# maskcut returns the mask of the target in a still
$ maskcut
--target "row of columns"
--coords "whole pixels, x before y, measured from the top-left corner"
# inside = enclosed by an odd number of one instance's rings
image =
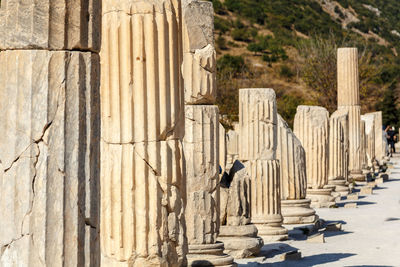
[[[348,181],[363,179],[362,167],[373,167],[375,161],[383,159],[383,145],[377,141],[383,134],[377,130],[383,122],[379,112],[365,117],[366,138],[361,138],[361,123],[358,90],[357,51],[353,49],[338,49],[338,111],[331,116],[323,107],[298,106],[293,132],[277,113],[276,95],[272,89],[241,89],[239,93],[239,122],[235,130],[225,134],[215,102],[216,90],[216,56],[213,37],[213,3],[194,0],[110,1],[78,1],[56,2],[3,0],[0,9],[0,132],[4,133],[0,139],[0,216],[2,223],[0,230],[0,265],[5,266],[205,266],[235,266],[233,257],[247,257],[258,253],[264,243],[288,239],[288,231],[282,224],[314,223],[318,218],[313,207],[329,206],[335,203],[335,197],[349,193]],[[363,147],[369,160],[363,162]]]

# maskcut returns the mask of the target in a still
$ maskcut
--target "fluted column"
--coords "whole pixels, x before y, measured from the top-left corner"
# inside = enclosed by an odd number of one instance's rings
[[[226,169],[230,169],[236,160],[238,160],[239,156],[239,135],[237,131],[235,130],[229,130],[227,133],[226,138],[227,144],[226,142],[227,160],[227,164]]]
[[[220,131],[219,116],[218,107],[213,105],[215,101],[216,87],[215,71],[216,63],[216,54],[213,37],[214,21],[212,3],[194,0],[185,0],[182,2],[183,22],[183,58],[182,71],[184,83],[185,125],[184,149],[186,161],[187,187],[187,207],[185,213],[187,224],[187,234],[189,246],[188,261],[188,266],[198,266],[199,262],[207,262],[213,266],[233,266],[233,257],[223,253],[224,244],[217,241],[220,225],[220,178],[219,173],[220,157],[224,158],[224,146],[220,152]]]
[[[343,110],[348,111],[349,115],[349,167],[352,179],[359,180],[365,180],[365,176],[361,172],[362,165],[361,146],[361,128],[360,109],[359,84],[358,61],[358,53],[357,48],[339,48],[338,51],[337,65],[338,87],[338,110]]]
[[[379,164],[382,164],[386,155],[386,149],[385,144],[383,138],[383,130],[382,115],[382,111],[377,111],[379,112],[373,112],[374,116],[375,141],[375,157]]]
[[[101,63],[101,110],[102,122],[101,145],[101,240],[102,266],[137,266],[160,265],[179,266],[185,263],[187,248],[184,217],[185,181],[182,141],[184,133],[184,120],[183,87],[180,66],[182,59],[181,21],[180,1],[159,0],[153,1],[103,1]]]
[[[310,206],[311,199],[306,199],[307,181],[306,170],[305,151],[297,137],[294,134],[282,117],[278,113],[278,131],[277,158],[280,162],[281,192],[281,198],[282,214],[284,219],[284,223],[290,224],[313,223],[317,218],[315,211]]]
[[[347,185],[347,176],[348,168],[347,164],[348,152],[348,112],[343,110],[338,110],[333,113],[330,118],[329,126],[329,165],[328,180],[328,184],[334,186],[334,191],[340,193],[341,196],[345,196],[349,193],[349,189]]]
[[[100,15],[101,6],[99,1],[68,1],[2,0],[0,7],[0,206],[0,266],[98,266],[100,262],[99,227],[99,168],[100,158],[99,147],[100,125],[99,80]]]
[[[304,148],[306,156],[307,182],[308,183],[307,198],[312,199],[312,206],[316,207],[325,206],[330,206],[334,204],[331,195],[331,189],[325,188],[328,183],[328,155],[329,147],[328,143],[329,133],[329,114],[326,108],[314,106],[298,106],[294,122],[294,132],[301,142]]]
[[[240,89],[239,94],[239,157],[244,163],[249,173],[251,181],[251,213],[252,221],[257,227],[259,231],[259,235],[264,239],[264,242],[287,239],[287,230],[281,226],[283,219],[281,213],[281,206],[280,177],[279,162],[276,158],[277,136],[277,112],[275,92],[271,89]]]
[[[361,116],[362,121],[364,121],[365,125],[366,148],[367,165],[369,169],[373,168],[374,167],[375,157],[375,115],[374,113],[370,113]]]

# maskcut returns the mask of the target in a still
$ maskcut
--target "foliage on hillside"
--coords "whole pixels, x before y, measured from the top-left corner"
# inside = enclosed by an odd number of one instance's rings
[[[325,105],[332,113],[336,108],[336,47],[355,46],[359,48],[360,56],[360,85],[363,113],[387,105],[388,96],[393,97],[396,104],[384,109],[384,123],[394,124],[399,113],[397,100],[400,76],[400,58],[397,54],[400,50],[400,0],[340,0],[336,1],[322,0],[212,0],[215,12],[215,35],[218,57],[218,104],[222,113],[230,120],[237,120],[238,108],[238,89],[248,87],[272,87],[277,93],[279,113],[291,124],[295,113],[296,106],[301,104]]]

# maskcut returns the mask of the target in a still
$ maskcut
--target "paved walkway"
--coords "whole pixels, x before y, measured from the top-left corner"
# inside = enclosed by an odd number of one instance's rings
[[[339,221],[343,223],[341,232],[325,232],[325,244],[309,243],[304,240],[289,240],[284,242],[264,245],[263,252],[267,257],[242,260],[237,261],[239,265],[248,267],[253,266],[400,266],[400,154],[391,159],[393,165],[389,180],[373,190],[373,195],[360,196],[358,201],[342,201],[338,206],[342,206],[348,202],[357,202],[358,208],[317,209],[317,214],[326,221]],[[294,248],[300,249],[303,259],[296,261],[282,261],[279,254]]]

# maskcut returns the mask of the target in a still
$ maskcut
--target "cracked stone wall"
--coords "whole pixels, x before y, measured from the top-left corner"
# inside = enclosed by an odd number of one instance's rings
[[[219,124],[218,120],[219,116],[218,107],[211,105],[186,105],[185,110],[186,118],[185,127],[184,149],[185,153],[187,180],[187,197],[188,205],[186,210],[187,232],[188,240],[190,245],[197,244],[213,244],[216,240],[219,227],[219,200],[216,195],[219,195]]]
[[[99,145],[99,56],[93,53],[39,50],[8,50],[0,52],[0,129],[2,135],[0,142],[0,159],[2,167],[0,171],[0,218],[4,218],[0,230],[0,266],[74,266],[97,265],[99,248],[98,239],[98,213]]]
[[[0,216],[2,220],[0,230],[0,266],[96,266],[100,264],[98,235],[99,227],[99,199],[100,139],[99,68],[100,20],[101,1],[83,1],[1,0],[0,12],[0,134]]]
[[[187,247],[184,216],[185,188],[185,170],[182,140],[184,133],[184,105],[182,76],[180,70],[182,59],[181,12],[180,1],[159,0],[147,1],[119,1],[105,0],[103,4],[101,62],[102,66],[101,89],[101,116],[102,120],[101,159],[101,260],[103,266],[179,266],[185,264]]]
[[[184,147],[186,163],[187,183],[187,199],[188,203],[186,214],[189,247],[193,245],[215,243],[219,228],[219,159],[220,155],[219,146],[219,111],[217,106],[212,105],[215,100],[215,74],[216,54],[214,46],[213,29],[214,21],[212,4],[209,2],[193,0],[186,0],[182,2],[183,23],[183,57],[182,72],[184,81],[185,109],[185,130]]]

